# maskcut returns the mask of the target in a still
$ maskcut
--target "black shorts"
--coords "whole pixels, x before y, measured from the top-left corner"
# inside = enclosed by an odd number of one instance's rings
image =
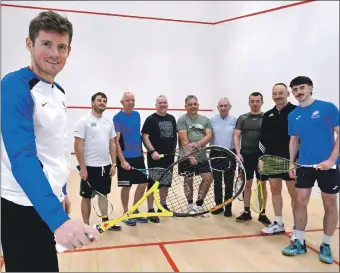
[[[148,169],[152,168],[164,168],[166,171],[174,162],[174,157],[172,156],[167,156],[162,158],[158,160],[153,160],[149,154],[147,158]],[[164,181],[161,181],[162,183],[161,187],[171,187],[172,177],[173,168],[170,168],[168,174],[164,175],[162,179]],[[154,180],[149,178],[148,189],[152,187],[154,184]],[[155,176],[155,177],[159,177],[159,171]],[[147,171],[152,172],[152,169]],[[157,172],[157,170],[154,171]]]
[[[87,179],[92,188],[92,189],[91,189],[87,183],[83,180],[81,178],[80,185],[80,195],[84,198],[91,198],[92,190],[95,190],[99,192],[104,195],[110,194],[111,190],[111,178],[110,174],[111,164],[103,167],[98,167],[86,166],[88,175],[88,179]]]
[[[339,165],[336,169],[322,170],[317,170],[313,168],[307,167],[301,167],[296,170],[296,183],[295,188],[312,188],[317,180],[319,188],[322,192],[330,194],[334,194],[339,193],[340,183],[340,176]]]
[[[56,252],[54,235],[51,231],[48,226],[32,206],[22,206],[5,199],[1,197],[1,237],[2,247],[6,272],[59,272],[58,260]]]
[[[291,178],[289,175],[289,173],[281,173],[283,174],[269,175],[265,177],[268,178],[279,178],[285,181],[294,181],[294,178]]]
[[[267,180],[267,176],[261,175],[258,170],[258,160],[262,154],[263,153],[244,154],[241,151],[241,154],[243,158],[243,163],[246,173],[246,179],[249,180],[254,178],[254,171],[255,173],[255,177],[259,180],[263,181]]]
[[[149,182],[149,180],[147,176],[140,171],[136,170],[126,170],[121,167],[121,163],[117,160],[117,170],[118,186],[125,187],[131,187],[132,185],[139,184],[145,184]],[[130,165],[132,167],[139,169],[146,169],[145,165],[144,158],[142,155],[141,157],[129,158],[125,158],[125,159]]]
[[[198,162],[196,165],[191,163],[189,159],[187,159],[180,162],[179,161],[178,168],[178,173],[180,176],[184,176],[188,178],[194,177],[195,175],[199,175],[205,173],[211,173],[212,171],[210,166],[209,161],[206,160],[202,162]]]

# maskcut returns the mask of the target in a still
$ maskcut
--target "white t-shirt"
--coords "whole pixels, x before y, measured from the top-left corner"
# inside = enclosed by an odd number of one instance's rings
[[[84,139],[84,157],[86,166],[100,167],[105,166],[111,164],[111,158],[109,152],[110,140],[116,136],[116,133],[114,128],[113,121],[108,120],[106,117],[96,118],[90,111],[90,113],[80,118],[76,124],[74,132],[74,136]]]

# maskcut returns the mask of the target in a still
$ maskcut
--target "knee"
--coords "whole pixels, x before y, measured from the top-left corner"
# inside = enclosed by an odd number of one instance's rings
[[[295,205],[302,206],[303,206],[307,207],[309,200],[309,196],[305,194],[298,191],[299,192],[296,192],[294,200],[295,200]]]
[[[124,194],[128,194],[130,192],[131,186],[126,186],[121,188],[121,192]]]
[[[140,184],[136,187],[140,190],[143,191],[147,188],[148,184]]]
[[[271,191],[272,195],[280,195],[282,191],[282,187],[278,184],[271,184]]]
[[[335,194],[330,194],[324,195],[326,194],[322,194],[324,206],[325,211],[336,211],[337,209],[337,195]]]

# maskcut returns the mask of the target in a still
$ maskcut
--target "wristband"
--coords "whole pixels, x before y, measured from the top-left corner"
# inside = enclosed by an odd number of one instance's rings
[[[116,167],[117,166],[116,163],[112,163],[112,166]]]
[[[157,151],[155,150],[153,150],[148,153],[151,155],[155,152]]]

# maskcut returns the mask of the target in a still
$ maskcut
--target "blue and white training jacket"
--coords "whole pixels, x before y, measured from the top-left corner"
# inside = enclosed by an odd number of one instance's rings
[[[26,67],[6,75],[1,82],[1,193],[1,197],[20,205],[27,206],[34,206],[41,217],[53,232],[69,218],[63,209],[61,203],[65,197],[66,191],[66,184],[70,171],[68,159],[70,152],[67,148],[67,117],[64,90],[56,83],[48,83],[35,74],[30,68]]]

